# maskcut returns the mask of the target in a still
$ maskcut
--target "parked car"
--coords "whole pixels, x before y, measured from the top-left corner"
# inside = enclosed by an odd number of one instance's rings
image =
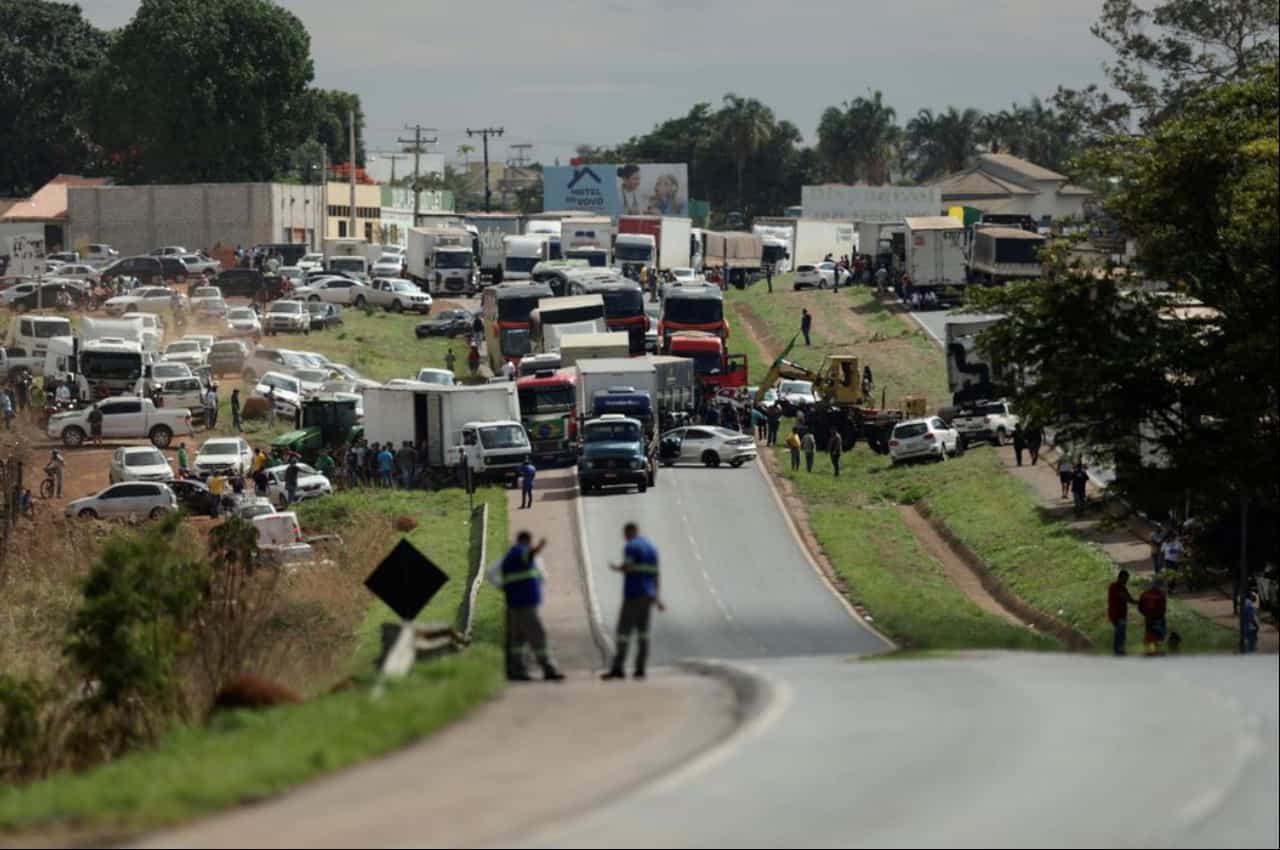
[[[261,497],[248,496],[233,508],[233,516],[248,520],[275,513],[275,506],[270,499]]]
[[[173,471],[167,459],[158,449],[148,446],[132,446],[117,448],[112,456],[109,472],[109,482],[115,484],[124,481],[170,481],[173,477]]]
[[[312,330],[324,330],[335,327],[343,326],[342,310],[340,306],[326,302],[308,302],[307,307],[310,318],[310,326]]]
[[[833,286],[835,281],[836,267],[834,263],[827,261],[816,264],[802,264],[797,266],[793,280],[793,289],[798,290],[806,288],[812,288],[825,289]]]
[[[86,441],[91,430],[88,421],[88,412],[95,406],[102,414],[102,434],[105,439],[131,439],[148,438],[156,448],[167,448],[175,434],[193,435],[191,412],[185,409],[157,408],[150,399],[124,396],[106,398],[92,406],[55,414],[50,417],[47,427],[47,435],[52,439],[61,441],[70,448],[80,446]]]
[[[56,277],[75,279],[92,283],[96,283],[100,280],[101,272],[93,266],[86,263],[79,263],[73,262],[59,265],[53,272]]]
[[[73,307],[79,309],[86,293],[80,281],[68,280],[50,280],[50,281],[22,283],[8,289],[1,294],[10,310],[31,310],[43,308],[52,308],[57,306],[59,298],[64,295],[69,298]]]
[[[105,311],[110,315],[120,315],[132,311],[155,313],[169,310],[176,301],[187,307],[188,298],[170,287],[144,286],[125,294],[108,299],[104,304]]]
[[[194,515],[205,516],[211,513],[213,497],[206,484],[198,480],[189,478],[172,480],[168,485],[175,495],[180,508]]]
[[[235,268],[222,271],[215,276],[213,283],[221,290],[223,297],[246,297],[261,302],[280,298],[283,294],[284,278],[277,275],[268,275],[258,270],[247,268]]]
[[[1009,441],[1019,421],[1008,401],[980,401],[975,404],[963,406],[956,411],[949,425],[961,434],[968,446],[977,441],[990,440],[993,444],[1000,445]]]
[[[327,495],[332,493],[332,486],[327,478],[308,465],[298,463],[297,499],[300,501]],[[268,479],[268,497],[278,508],[287,507],[287,492],[285,484],[286,464],[269,468],[265,471]]]
[[[187,377],[177,377],[165,379],[152,379],[151,386],[160,390],[163,409],[184,409],[191,411],[193,419],[203,422],[204,415],[203,396],[206,385],[194,374]]]
[[[363,308],[371,291],[370,287],[356,280],[344,277],[327,277],[295,290],[294,296],[309,301],[321,301]]]
[[[45,258],[47,262],[57,264],[78,263],[81,258],[78,251],[62,251],[60,252],[54,252],[47,254]]]
[[[203,364],[206,359],[206,353],[199,343],[194,340],[181,339],[170,343],[163,352],[163,360],[170,362],[177,362],[186,364],[193,367]]]
[[[419,371],[415,380],[421,383],[445,386],[452,386],[456,383],[454,373],[446,369],[432,368],[422,368]]]
[[[160,361],[150,365],[148,377],[152,382],[162,380],[194,377],[194,373],[190,365],[186,363],[169,361]]]
[[[377,277],[371,282],[367,296],[369,303],[382,307],[392,312],[407,311],[429,313],[434,299],[411,281],[395,277]]]
[[[311,395],[322,391],[325,383],[333,378],[334,374],[330,369],[319,367],[308,367],[295,370],[292,376],[298,380],[303,396]]]
[[[666,466],[684,463],[698,463],[713,468],[725,462],[736,468],[756,458],[757,452],[755,441],[751,436],[717,426],[690,426],[673,429],[662,434],[659,443],[659,460]]]
[[[435,336],[455,337],[468,335],[472,332],[473,314],[463,309],[443,310],[435,316],[417,324],[415,328],[415,336],[420,339]]]
[[[251,397],[272,398],[277,414],[291,418],[295,416],[301,404],[304,393],[303,383],[292,375],[275,372],[267,372],[260,377],[251,393]]]
[[[691,284],[702,282],[702,277],[695,269],[686,267],[676,267],[669,270],[676,283],[681,284]]]
[[[90,243],[87,247],[87,253],[84,259],[93,262],[102,263],[100,262],[109,261],[119,255],[119,251],[108,244],[102,243]]]
[[[272,371],[290,375],[294,369],[303,368],[311,364],[297,352],[284,349],[278,349],[263,347],[257,347],[251,354],[242,372],[243,380],[250,382],[256,382],[259,376]]]
[[[193,310],[194,315],[197,319],[202,321],[225,322],[228,309],[226,302],[220,299],[207,299],[200,302]]]
[[[191,253],[185,247],[179,246],[166,246],[154,249],[148,253],[153,256],[182,256]]]
[[[240,336],[258,338],[262,335],[262,327],[258,315],[253,309],[246,307],[232,307],[228,309],[225,322],[227,333],[232,336]]]
[[[200,253],[183,254],[179,258],[187,268],[190,274],[209,277],[214,275],[221,270],[221,262]]]
[[[310,333],[310,315],[304,303],[300,301],[288,300],[280,300],[269,305],[262,321],[265,331],[269,335],[280,333]]]
[[[244,341],[237,339],[223,339],[215,342],[210,349],[207,358],[208,365],[213,369],[215,375],[242,374],[249,356],[248,346]]]
[[[67,505],[64,512],[66,517],[93,518],[124,517],[132,515],[158,518],[179,509],[175,493],[164,483],[132,481],[112,485],[96,494],[71,501]]]
[[[397,256],[389,258],[385,255],[372,265],[370,272],[371,276],[376,278],[380,277],[387,278],[396,277],[402,272],[403,266],[403,260]]]
[[[218,286],[209,285],[193,286],[189,293],[189,302],[192,309],[197,309],[200,303],[207,300],[223,301],[223,292]]]
[[[309,253],[302,256],[297,262],[297,267],[305,273],[323,269],[324,263],[324,255],[321,253]]]
[[[206,440],[197,453],[193,465],[197,474],[204,476],[215,472],[225,474],[248,474],[252,468],[253,451],[248,442],[242,437],[217,437]]]
[[[935,416],[908,420],[898,423],[892,431],[889,442],[889,451],[892,465],[896,465],[904,461],[922,458],[933,458],[941,460],[959,453],[964,446],[959,432],[949,426],[940,418]]]
[[[812,382],[803,380],[784,380],[778,381],[777,390],[777,398],[785,414],[793,415],[796,408],[802,406],[813,406],[817,401]]]
[[[137,279],[142,285],[153,286],[168,283],[178,284],[185,283],[189,275],[186,267],[177,256],[136,256],[117,259],[102,269],[102,280],[106,281],[122,277]]]

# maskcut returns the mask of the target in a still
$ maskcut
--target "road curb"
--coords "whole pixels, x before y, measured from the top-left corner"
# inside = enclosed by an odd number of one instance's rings
[[[583,510],[581,489],[575,474],[574,479],[574,502],[575,508],[572,514],[572,520],[576,527],[576,534],[580,579],[584,592],[588,624],[594,641],[601,654],[602,665],[608,666],[614,650],[613,643],[604,625],[594,582],[589,556],[589,549],[585,534],[585,518]]]
[[[470,566],[468,577],[468,588],[461,601],[456,618],[460,631],[467,640],[471,638],[473,623],[473,614],[478,594],[485,579],[485,572],[487,565],[487,537],[489,506],[487,502],[482,502],[480,506],[473,511],[471,518],[473,534],[478,514],[479,538],[478,562]]]

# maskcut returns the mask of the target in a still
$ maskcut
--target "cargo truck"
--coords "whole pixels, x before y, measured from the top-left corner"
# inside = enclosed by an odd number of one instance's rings
[[[666,355],[651,355],[646,358],[655,366],[656,396],[654,400],[658,408],[662,432],[675,426],[675,417],[681,414],[691,414],[697,407],[698,386],[694,363],[690,358]]]
[[[829,255],[837,261],[844,255],[852,255],[855,251],[855,228],[852,222],[848,222],[808,219],[797,219],[795,222],[793,260],[796,264],[817,264]]]
[[[760,237],[754,234],[728,231],[724,232],[706,231],[703,235],[703,267],[710,272],[722,273],[727,267],[729,271],[730,281],[741,287],[745,285],[751,275],[759,272],[763,265],[763,245]]]
[[[947,374],[953,405],[959,407],[981,401],[998,399],[1003,397],[1007,388],[1001,379],[1001,371],[995,363],[977,348],[977,341],[979,334],[1001,321],[1000,316],[975,316],[951,319],[946,322],[944,332]]]
[[[406,441],[426,447],[427,464],[430,469],[460,475],[467,466],[479,480],[498,479],[514,484],[520,466],[532,450],[521,418],[516,385],[512,381],[479,385],[428,385],[400,388],[368,388],[364,396],[364,435],[370,442],[387,443],[399,448]]]
[[[548,368],[519,379],[516,384],[522,421],[530,441],[534,461],[544,463],[572,463],[577,457],[578,416],[577,411],[577,370],[573,368]]]
[[[561,248],[565,257],[570,257],[569,252],[575,249],[588,248],[609,249],[612,245],[614,230],[611,217],[605,216],[583,216],[564,219],[561,223]],[[602,265],[607,265],[607,261]]]
[[[947,216],[905,217],[905,260],[904,275],[910,280],[910,291],[903,292],[909,300],[915,292],[932,292],[940,305],[962,302],[967,273],[965,257],[965,228],[959,220]]]
[[[434,294],[473,296],[479,289],[471,235],[465,228],[412,228],[408,233],[406,260],[407,273],[421,288]]]
[[[1043,236],[1019,228],[1003,227],[986,227],[979,225],[974,230],[968,270],[968,281],[992,285],[1014,280],[1039,279],[1042,273],[1039,253],[1046,240]]]
[[[531,231],[522,236],[504,236],[504,262],[502,275],[504,281],[518,281],[531,279],[533,269],[539,263],[552,259],[550,236],[545,233],[541,234]]]
[[[466,216],[466,223],[476,228],[479,242],[478,261],[480,276],[496,283],[502,282],[505,256],[505,237],[520,235],[523,222],[522,215],[509,213],[471,213]]]
[[[762,265],[772,266],[774,273],[778,274],[790,271],[794,266],[792,259],[794,251],[795,219],[757,217],[752,228],[752,234],[760,237],[762,246]]]
[[[381,255],[383,246],[379,244],[370,243],[364,239],[342,238],[325,238],[322,243],[322,248],[327,268],[329,259],[337,257],[362,257],[370,264],[376,262]]]
[[[579,485],[584,492],[615,485],[635,485],[641,493],[655,483],[657,464],[655,447],[658,421],[656,367],[646,358],[607,358],[580,362],[578,366],[578,411],[583,420],[580,431],[581,451],[578,466]]]
[[[623,332],[606,332],[602,333],[576,333],[561,337],[559,344],[560,361],[563,367],[570,367],[587,360],[609,358],[626,358],[630,356],[630,339],[628,334]]]
[[[618,235],[614,245],[615,262],[623,266],[624,273],[629,273],[629,267],[637,268],[644,265],[661,270],[689,266],[692,252],[692,219],[680,217],[639,215],[635,216],[620,216],[618,224]]]

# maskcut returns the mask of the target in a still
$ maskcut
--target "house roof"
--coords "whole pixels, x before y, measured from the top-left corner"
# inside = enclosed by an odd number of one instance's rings
[[[964,225],[961,221],[949,216],[913,216],[904,218],[906,227],[913,231],[936,230],[949,230],[962,229]]]
[[[979,155],[979,166],[988,163],[1007,170],[1025,178],[1038,181],[1067,181],[1066,176],[1010,154],[994,153],[984,153]]]
[[[1058,188],[1057,192],[1059,195],[1074,196],[1090,196],[1095,193],[1087,188],[1070,184],[1066,184]]]
[[[104,178],[88,178],[76,175],[63,175],[59,174],[52,179],[28,199],[21,200],[0,214],[0,221],[54,221],[67,219],[68,188],[72,186],[81,187],[102,186],[107,184]]]
[[[1036,192],[1020,185],[974,168],[942,179],[935,183],[939,187],[942,199],[979,198],[985,197],[1000,198],[1016,195],[1036,195]]]

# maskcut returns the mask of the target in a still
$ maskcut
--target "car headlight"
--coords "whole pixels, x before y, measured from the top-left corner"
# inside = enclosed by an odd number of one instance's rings
[[[631,468],[634,470],[642,468],[644,462],[639,458],[633,458],[631,462]]]

